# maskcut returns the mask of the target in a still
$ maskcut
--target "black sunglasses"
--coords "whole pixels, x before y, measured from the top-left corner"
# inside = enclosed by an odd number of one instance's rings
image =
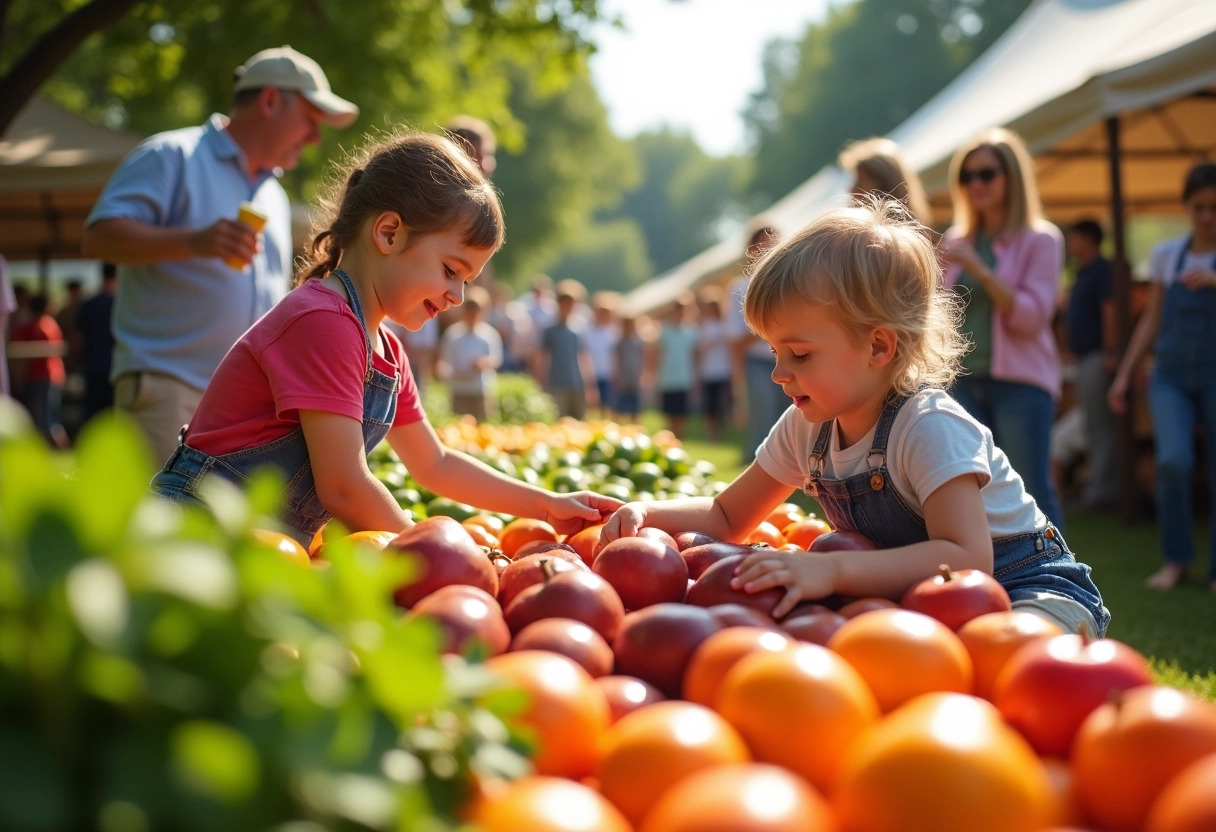
[[[977,179],[984,183],[989,183],[995,180],[1003,171],[997,167],[988,167],[975,170],[961,170],[959,174],[959,180],[960,184],[965,186]]]

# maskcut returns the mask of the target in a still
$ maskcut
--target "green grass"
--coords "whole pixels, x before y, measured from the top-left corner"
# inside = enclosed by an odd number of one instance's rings
[[[1216,598],[1200,578],[1206,574],[1209,525],[1201,522],[1195,529],[1196,551],[1201,554],[1190,579],[1171,592],[1158,592],[1144,588],[1143,581],[1160,563],[1157,528],[1151,521],[1130,525],[1112,514],[1089,513],[1066,516],[1066,539],[1078,558],[1092,567],[1094,578],[1113,617],[1107,636],[1125,643],[1149,657],[1158,679],[1167,684],[1188,689],[1216,702]],[[728,482],[743,470],[740,453],[742,432],[729,428],[720,444],[706,441],[703,424],[695,419],[690,421],[683,445],[694,458],[714,462],[720,478]],[[666,427],[661,415],[648,411],[641,421],[652,432]],[[814,503],[799,493],[791,500],[812,509]]]

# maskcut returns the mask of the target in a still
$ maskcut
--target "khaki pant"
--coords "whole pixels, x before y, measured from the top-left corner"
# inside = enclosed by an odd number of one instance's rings
[[[171,376],[156,373],[140,372],[123,374],[115,381],[114,404],[116,409],[130,413],[143,431],[158,470],[164,464],[177,446],[180,429],[191,420],[203,393]]]
[[[454,413],[460,415],[466,414],[474,416],[478,422],[486,421],[489,408],[488,396],[484,393],[451,393],[451,405]]]

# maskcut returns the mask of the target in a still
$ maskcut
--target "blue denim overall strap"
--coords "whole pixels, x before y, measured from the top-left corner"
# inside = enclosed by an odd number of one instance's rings
[[[299,428],[272,442],[213,457],[190,447],[186,442],[187,429],[183,428],[180,445],[152,483],[153,490],[165,496],[182,501],[200,501],[196,490],[206,474],[215,473],[240,485],[246,484],[254,470],[270,466],[278,469],[286,480],[283,498],[282,519],[296,538],[307,544],[315,532],[330,518],[317,496],[313,475],[303,431]],[[363,326],[366,360],[362,429],[365,451],[369,452],[387,435],[395,415],[399,378],[382,373],[373,364],[374,352],[361,305],[353,284],[345,272],[338,268],[332,273],[341,280],[348,294],[350,305]]]
[[[1184,389],[1192,390],[1216,385],[1216,286],[1191,290],[1179,280],[1193,239],[1189,236],[1180,250],[1174,266],[1174,279],[1164,291],[1161,332],[1157,341],[1154,372],[1166,380]]]
[[[867,458],[874,468],[840,479],[830,479],[823,476],[823,464],[832,433],[833,422],[822,424],[809,458],[809,474],[804,483],[804,492],[817,498],[832,528],[859,532],[881,549],[900,547],[929,540],[927,528],[921,514],[913,510],[893,486],[887,464],[887,444],[895,418],[908,397],[891,397],[884,405]],[[1014,600],[1035,598],[1041,591],[1068,597],[1086,606],[1103,634],[1111,616],[1090,576],[1090,567],[1076,561],[1059,531],[1049,523],[1046,529],[994,540],[994,574]]]

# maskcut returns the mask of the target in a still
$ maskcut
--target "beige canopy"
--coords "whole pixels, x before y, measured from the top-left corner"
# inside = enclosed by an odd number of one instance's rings
[[[949,221],[947,166],[958,144],[990,126],[1007,126],[1021,134],[1037,159],[1040,187],[1049,216],[1061,222],[1086,213],[1102,218],[1112,216],[1111,135],[1117,136],[1122,198],[1127,213],[1166,213],[1178,210],[1182,180],[1187,168],[1199,160],[1216,158],[1216,0],[1037,0],[986,53],[889,135],[922,178],[939,221]],[[737,272],[744,243],[741,235],[723,242],[630,293],[626,301],[636,312],[659,309],[681,292]],[[799,228],[823,210],[845,202],[850,177],[831,164],[761,214],[785,233]]]
[[[83,223],[106,181],[123,157],[141,140],[136,134],[107,129],[72,114],[41,97],[34,97],[16,118],[0,142],[0,252],[10,261],[79,257]]]

